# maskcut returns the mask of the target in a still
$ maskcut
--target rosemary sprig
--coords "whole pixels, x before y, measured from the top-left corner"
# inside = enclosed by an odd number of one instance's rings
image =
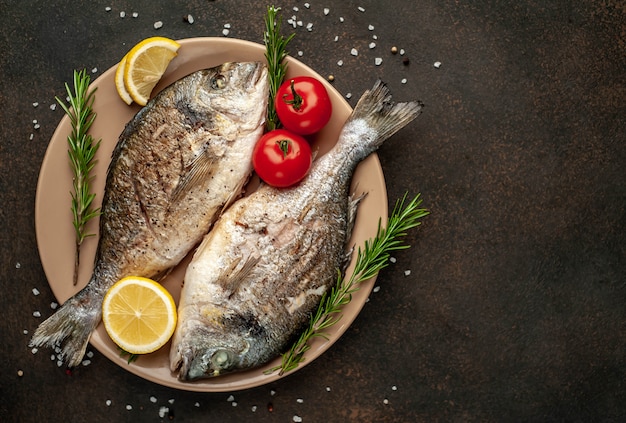
[[[282,19],[279,13],[280,9],[270,5],[267,10],[267,14],[265,18],[265,23],[266,29],[264,35],[264,43],[266,47],[265,57],[268,63],[269,93],[269,98],[267,114],[266,129],[269,131],[280,127],[280,122],[275,109],[274,100],[277,92],[285,77],[287,70],[287,65],[284,60],[288,54],[286,48],[287,44],[291,41],[295,34],[293,33],[286,38],[281,34],[281,27]]]
[[[95,119],[96,115],[92,108],[95,90],[89,91],[90,77],[84,69],[80,72],[74,71],[73,78],[74,92],[66,82],[65,86],[69,100],[69,106],[56,96],[56,99],[70,119],[73,128],[68,138],[68,153],[73,174],[73,187],[71,207],[76,238],[75,261],[73,284],[77,285],[78,271],[80,260],[80,248],[84,239],[95,234],[86,233],[85,226],[90,219],[99,215],[100,210],[91,207],[96,194],[91,193],[91,188],[90,184],[93,178],[90,174],[96,164],[95,155],[100,145],[101,139],[96,142],[88,132]]]
[[[281,375],[296,368],[305,360],[304,354],[310,349],[309,341],[315,337],[322,337],[328,339],[325,330],[337,323],[341,318],[342,307],[350,302],[352,298],[352,294],[358,290],[360,283],[369,279],[374,276],[389,263],[390,252],[409,248],[411,246],[401,243],[399,238],[404,237],[409,229],[419,226],[422,218],[429,214],[427,210],[420,207],[422,201],[419,194],[405,206],[407,194],[397,201],[385,228],[379,223],[376,236],[365,243],[363,249],[359,248],[357,252],[355,268],[350,278],[346,280],[339,271],[337,281],[334,287],[322,297],[316,312],[312,315],[308,326],[289,350],[283,354],[281,364],[265,371],[267,375],[279,370]]]

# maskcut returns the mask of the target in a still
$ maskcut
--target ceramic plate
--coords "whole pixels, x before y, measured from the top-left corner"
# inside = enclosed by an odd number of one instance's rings
[[[72,177],[67,154],[67,137],[71,129],[69,119],[64,116],[52,137],[43,161],[38,182],[35,209],[37,243],[42,264],[50,286],[58,301],[62,303],[85,286],[91,275],[97,242],[97,236],[90,238],[83,244],[78,285],[73,287],[72,281],[74,257],[74,235],[70,205],[70,193],[72,189]],[[208,392],[227,392],[259,386],[276,380],[289,374],[281,376],[276,372],[268,375],[263,371],[280,363],[280,357],[260,368],[197,382],[180,382],[169,369],[169,343],[157,352],[140,357],[137,361],[129,365],[109,338],[101,323],[90,339],[90,343],[105,356],[125,369],[143,378],[162,385],[184,390]],[[97,117],[91,131],[94,138],[102,140],[94,173],[93,189],[97,196],[94,206],[99,207],[103,194],[106,172],[113,149],[123,128],[139,110],[139,106],[126,106],[115,91],[113,66],[92,83],[92,88],[97,88],[94,106]],[[213,67],[227,61],[263,61],[265,49],[263,45],[246,41],[224,38],[194,38],[182,40],[178,56],[174,58],[153,94],[180,78],[199,69]],[[375,236],[379,219],[387,220],[387,196],[383,174],[377,155],[373,154],[359,165],[353,179],[353,188],[368,194],[360,207],[351,243],[361,247],[366,240]],[[314,139],[314,145],[322,155],[335,144],[341,128],[351,112],[351,107],[335,89],[309,67],[290,57],[288,61],[288,76],[311,75],[323,81],[330,94],[334,109],[331,121]],[[349,304],[344,307],[342,320],[328,330],[329,339],[315,338],[300,368],[316,359],[342,335],[357,316],[371,291],[375,280],[364,282]],[[163,283],[177,302],[185,268],[189,261],[189,257],[176,267]],[[88,231],[97,235],[99,222],[95,219],[90,222]],[[346,272],[352,273],[352,266]]]

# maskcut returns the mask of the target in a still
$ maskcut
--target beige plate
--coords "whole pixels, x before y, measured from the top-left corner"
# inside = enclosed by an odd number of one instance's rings
[[[52,137],[41,167],[36,195],[35,216],[37,241],[42,264],[53,293],[60,302],[64,302],[87,283],[92,271],[98,237],[91,237],[83,244],[78,286],[72,286],[74,251],[74,236],[70,206],[72,179],[67,153],[67,137],[71,129],[69,119],[65,115]],[[158,351],[141,357],[131,365],[127,364],[100,324],[89,341],[100,352],[123,368],[141,377],[159,384],[185,390],[211,392],[227,392],[259,386],[276,380],[280,377],[277,372],[269,375],[263,374],[265,370],[280,363],[280,357],[261,368],[193,383],[181,382],[169,370],[169,344]],[[225,38],[195,38],[180,41],[179,55],[174,58],[162,80],[155,89],[155,93],[180,78],[199,69],[213,67],[227,61],[263,61],[265,49],[263,45],[245,41]],[[94,107],[97,117],[91,131],[95,139],[102,139],[93,184],[98,208],[103,196],[105,177],[112,151],[123,128],[140,108],[127,106],[119,97],[114,87],[114,66],[93,82],[92,87],[97,89]],[[385,223],[387,218],[387,196],[383,174],[377,155],[373,154],[358,166],[353,181],[353,189],[369,193],[361,204],[351,244],[361,247],[366,240],[374,236],[380,219]],[[337,140],[341,127],[351,112],[351,107],[333,87],[311,69],[293,58],[289,58],[288,76],[311,75],[323,81],[330,94],[334,109],[331,121],[314,139],[314,145],[319,147],[319,155],[327,152]],[[328,331],[329,339],[316,338],[306,356],[306,361],[300,367],[314,360],[332,345],[346,330],[356,317],[371,291],[374,279],[363,284],[350,303],[344,307],[342,320]],[[191,257],[187,257],[162,283],[178,302],[184,270]],[[97,221],[93,220],[88,228],[91,233],[98,233]]]

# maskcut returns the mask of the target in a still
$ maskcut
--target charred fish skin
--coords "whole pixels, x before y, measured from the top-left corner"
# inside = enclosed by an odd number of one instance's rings
[[[29,343],[34,346],[61,346],[61,355],[70,368],[81,362],[91,334],[100,321],[102,300],[109,287],[124,276],[133,275],[159,279],[181,261],[206,233],[224,208],[242,194],[244,186],[252,171],[251,158],[253,147],[263,131],[268,96],[267,69],[261,62],[224,63],[216,67],[195,72],[175,82],[157,95],[127,124],[114,149],[108,170],[100,217],[100,233],[92,277],[86,286],[62,305],[56,313],[40,324]]]
[[[422,106],[419,102],[393,103],[386,85],[378,80],[372,89],[364,93],[342,130],[336,145],[332,150],[315,161],[308,176],[296,186],[281,190],[265,184],[249,196],[236,201],[220,218],[198,248],[187,270],[179,304],[178,324],[172,342],[170,353],[170,368],[183,382],[207,378],[230,372],[250,369],[264,364],[284,351],[306,325],[324,293],[337,281],[337,272],[344,267],[347,243],[357,200],[352,200],[349,192],[352,176],[357,164],[374,151],[387,139],[418,116]]]

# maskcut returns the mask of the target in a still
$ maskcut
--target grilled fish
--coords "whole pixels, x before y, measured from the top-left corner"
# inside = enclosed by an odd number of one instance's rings
[[[80,364],[92,332],[101,320],[101,304],[106,291],[121,277],[133,275],[159,279],[181,261],[202,239],[223,209],[240,195],[251,172],[251,158],[254,145],[263,132],[268,94],[267,66],[259,62],[242,63],[226,63],[220,66],[195,72],[175,82],[157,95],[126,125],[113,152],[107,175],[100,220],[100,232],[93,273],[86,287],[65,302],[57,312],[39,325],[30,341],[33,346],[62,347],[60,355],[71,368]]]
[[[315,161],[309,174],[296,186],[284,189],[263,185],[249,196],[238,200],[222,215],[197,249],[186,271],[179,306],[178,322],[170,350],[170,366],[180,380],[187,381],[217,376],[229,372],[249,369],[264,364],[285,350],[308,322],[323,294],[336,282],[338,270],[343,269],[346,261],[346,246],[358,201],[349,195],[350,183],[357,164],[374,151],[388,138],[415,118],[422,110],[419,102],[393,104],[387,87],[379,81],[362,96],[343,128],[336,144],[332,150]]]

